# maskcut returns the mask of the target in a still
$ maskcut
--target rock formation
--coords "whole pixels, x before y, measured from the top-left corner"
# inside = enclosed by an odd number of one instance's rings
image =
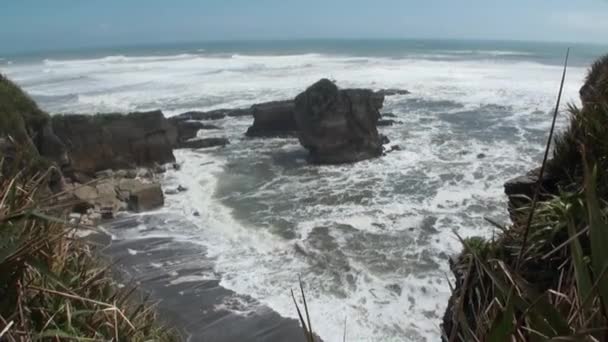
[[[162,164],[175,161],[172,148],[176,143],[178,137],[176,128],[164,117],[161,111],[132,113],[127,115],[115,114],[83,115],[55,115],[52,119],[52,127],[56,134],[66,145],[70,159],[70,165],[73,172],[79,172],[87,174],[93,174],[97,171],[108,169],[119,169],[132,168],[138,166],[151,166],[157,163]]]
[[[196,149],[213,147],[218,146],[224,146],[230,143],[227,138],[202,138],[200,139],[194,139],[182,142],[178,148],[185,148]]]
[[[297,134],[298,128],[294,116],[294,101],[290,100],[284,101],[277,101],[258,104],[252,106],[251,109],[254,119],[253,125],[247,130],[246,135],[250,137],[288,136],[293,136]]]
[[[384,96],[367,89],[349,89],[341,90],[332,82],[323,78],[295,98],[295,117],[299,131],[300,143],[310,151],[310,160],[315,163],[330,164],[353,162],[380,156],[382,152],[382,143],[376,127],[380,115],[379,110],[382,106]]]

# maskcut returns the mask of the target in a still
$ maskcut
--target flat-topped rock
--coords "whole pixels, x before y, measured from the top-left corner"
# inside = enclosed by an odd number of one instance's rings
[[[93,174],[98,171],[109,169],[127,169],[139,166],[152,166],[176,161],[171,149],[177,140],[177,129],[164,116],[160,110],[150,112],[141,112],[126,114],[70,115],[56,115],[52,117],[52,127],[56,135],[66,145],[72,171],[88,174]]]
[[[250,137],[296,136],[298,128],[294,116],[294,100],[287,100],[285,101],[275,101],[253,105],[251,109],[254,119],[253,125],[247,130],[246,135]]]

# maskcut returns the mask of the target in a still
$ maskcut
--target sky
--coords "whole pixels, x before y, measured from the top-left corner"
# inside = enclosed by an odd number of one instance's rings
[[[523,40],[602,43],[608,45],[608,0],[348,0],[105,0],[101,1],[75,0],[2,0],[0,11],[0,52],[11,52],[90,47],[103,47],[219,40],[254,40],[340,38],[368,39],[383,38]]]

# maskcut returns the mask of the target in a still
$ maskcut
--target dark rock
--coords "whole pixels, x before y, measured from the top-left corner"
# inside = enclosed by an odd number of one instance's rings
[[[57,115],[52,117],[52,125],[56,135],[66,144],[70,159],[70,165],[73,172],[81,172],[87,174],[94,174],[97,170],[133,168],[137,166],[151,166],[157,163],[162,164],[175,161],[172,149],[178,139],[175,127],[164,117],[161,111],[132,113],[127,115],[116,114],[82,115]]]
[[[164,204],[164,198],[162,190],[160,184],[146,184],[137,188],[130,193],[129,202],[128,200],[129,209],[136,212],[141,212],[151,210],[160,207]]]
[[[172,167],[174,171],[175,170],[177,171],[181,169],[181,164],[177,163],[172,163]]]
[[[394,120],[388,119],[382,119],[377,121],[377,126],[392,126],[392,125],[400,123],[400,122]]]
[[[188,148],[193,149],[206,148],[218,146],[224,146],[230,143],[227,138],[205,138],[201,139],[190,140],[179,144],[179,148]]]
[[[486,157],[487,156],[483,153],[479,153],[477,156],[478,159],[482,159]]]
[[[295,117],[299,131],[300,143],[310,151],[310,160],[315,163],[330,164],[353,162],[380,156],[382,152],[382,142],[376,127],[377,122],[380,117],[379,108],[381,108],[384,97],[366,89],[351,89],[339,90],[335,84],[326,79],[322,79],[295,98]]]
[[[247,108],[243,109],[222,109],[223,113],[230,117],[234,117],[251,116],[252,114],[251,108]]]
[[[279,101],[263,103],[254,105],[251,109],[254,119],[253,125],[247,130],[246,135],[250,137],[296,136],[298,128],[294,116],[294,101],[288,100],[286,101]]]
[[[384,135],[380,135],[380,141],[382,145],[388,144],[390,143],[390,139],[386,136]]]
[[[401,149],[402,148],[398,145],[393,145],[385,149],[385,154],[388,153],[395,151],[400,151]]]
[[[81,184],[85,184],[93,180],[93,178],[85,174],[78,172],[74,172],[71,176],[70,178],[74,181]]]
[[[177,132],[177,143],[191,139],[196,137],[199,130],[203,129],[206,125],[198,121],[184,120],[177,120],[169,117],[169,121],[175,125]]]
[[[191,111],[183,113],[171,118],[175,121],[196,120],[217,120],[225,118],[226,114],[221,110],[219,111],[212,111],[208,112],[196,111]]]
[[[403,95],[407,95],[411,93],[407,90],[403,89],[389,88],[390,89],[385,89],[379,90],[375,93],[381,94],[385,96]]]
[[[188,190],[187,188],[181,185],[180,184],[177,188],[177,191],[180,192],[184,192]]]
[[[382,113],[381,116],[383,117],[398,118],[396,117],[398,116],[393,113]]]
[[[193,216],[198,217],[200,217],[200,213],[198,211],[194,211],[193,214]]]
[[[211,124],[205,124],[201,123],[201,128],[199,129],[206,130],[217,130],[221,129],[221,127]]]
[[[540,172],[540,168],[537,168],[524,175],[515,178],[508,181],[504,184],[505,192],[509,199],[509,212],[514,223],[521,220],[521,216],[518,210],[528,204],[533,197],[537,184]],[[552,176],[549,172],[545,171],[542,181],[540,183],[539,200],[543,200],[549,195],[557,193],[557,184],[559,180]]]

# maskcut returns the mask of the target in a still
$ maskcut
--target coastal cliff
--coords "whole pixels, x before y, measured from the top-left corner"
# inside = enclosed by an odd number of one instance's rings
[[[585,83],[580,90],[582,107],[569,106],[570,126],[553,141],[553,153],[541,180],[538,168],[507,182],[504,190],[509,198],[509,211],[512,222],[510,226],[504,227],[496,239],[471,238],[462,240],[464,251],[449,262],[456,281],[443,321],[443,341],[463,341],[546,340],[553,339],[576,340],[604,340],[608,337],[604,328],[608,323],[608,316],[602,308],[608,300],[604,273],[608,258],[603,251],[608,241],[606,219],[608,192],[608,163],[608,141],[605,137],[605,131],[608,126],[608,55],[598,60],[590,69]]]
[[[90,241],[78,237],[81,233],[96,229],[76,220],[68,221],[67,214],[82,202],[69,195],[77,190],[68,188],[62,170],[75,166],[79,170],[78,157],[70,153],[70,145],[55,133],[50,116],[44,112],[16,85],[0,75],[0,148],[1,152],[0,197],[0,260],[0,315],[3,326],[0,339],[9,341],[68,340],[175,341],[179,337],[173,330],[163,327],[151,306],[134,295],[135,288],[119,286],[107,265],[99,259]],[[95,151],[89,151],[91,158],[95,158]]]

